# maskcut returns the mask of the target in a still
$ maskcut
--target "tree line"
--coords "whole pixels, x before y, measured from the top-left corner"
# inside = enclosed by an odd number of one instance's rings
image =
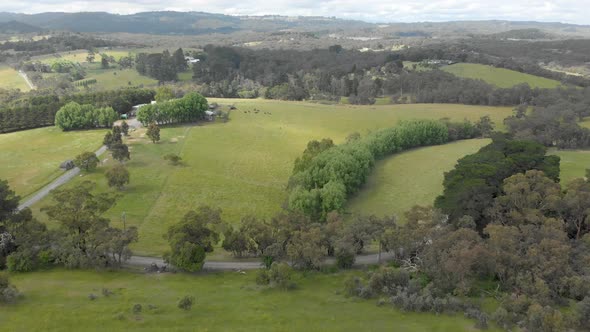
[[[137,118],[145,127],[151,123],[166,124],[191,122],[203,119],[208,108],[208,103],[206,99],[198,93],[193,92],[185,95],[181,98],[167,100],[153,104],[142,106],[137,113]]]
[[[9,95],[0,106],[0,132],[9,132],[14,131],[54,125],[56,113],[69,102],[75,102],[81,105],[92,105],[97,108],[104,107],[111,107],[116,113],[121,114],[129,112],[133,105],[145,103],[149,103],[155,97],[155,91],[150,89],[128,88],[119,90],[79,93],[61,96],[52,93],[47,95],[32,93]]]
[[[289,208],[304,214],[317,221],[326,219],[328,213],[334,211],[343,212],[347,197],[357,192],[365,182],[374,164],[374,160],[415,147],[442,144],[447,142],[451,139],[463,139],[476,137],[482,135],[481,127],[485,120],[489,126],[489,117],[476,124],[466,122],[458,124],[448,122],[428,120],[420,120],[401,123],[395,127],[380,130],[370,134],[363,138],[356,134],[349,136],[345,144],[335,146],[330,139],[310,142],[302,156],[295,161],[293,173],[289,181],[289,193],[288,204]]]
[[[65,131],[80,129],[105,128],[110,128],[113,124],[119,118],[119,114],[111,107],[96,108],[92,105],[85,104],[81,105],[75,102],[69,102],[69,103],[60,108],[55,116],[55,125]]]

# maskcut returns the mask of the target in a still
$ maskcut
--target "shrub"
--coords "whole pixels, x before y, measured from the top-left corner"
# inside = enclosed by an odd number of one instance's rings
[[[142,305],[140,304],[134,304],[132,308],[132,312],[135,314],[137,314],[141,313],[142,309]]]
[[[173,153],[164,155],[163,159],[169,161],[170,164],[176,166],[181,164],[182,162],[182,158],[176,154],[171,154]]]
[[[297,286],[292,280],[292,268],[288,264],[284,263],[278,263],[274,262],[268,272],[271,283],[271,286],[276,287],[280,289],[287,290],[293,289]]]
[[[269,285],[270,283],[270,278],[268,270],[264,269],[259,269],[256,276],[256,284],[259,285]]]
[[[102,288],[102,294],[104,297],[108,297],[113,294],[113,292],[107,288]]]
[[[18,292],[17,288],[10,284],[8,277],[0,272],[0,303],[13,303],[22,295]]]
[[[96,300],[98,297],[98,296],[92,293],[91,292],[88,296],[88,299],[92,301]]]
[[[182,309],[187,311],[191,309],[194,302],[194,298],[193,296],[189,296],[187,295],[180,299],[178,303],[178,308]]]

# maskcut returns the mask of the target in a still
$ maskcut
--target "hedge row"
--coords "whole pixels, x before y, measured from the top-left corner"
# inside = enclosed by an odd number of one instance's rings
[[[347,197],[357,192],[365,182],[373,167],[375,160],[396,153],[412,148],[446,143],[451,139],[471,138],[480,135],[473,124],[467,123],[461,124],[462,127],[468,126],[474,129],[464,131],[466,135],[457,135],[449,136],[450,129],[455,129],[458,125],[434,120],[416,120],[418,121],[403,122],[396,127],[379,130],[362,139],[353,140],[341,145],[335,146],[324,144],[326,148],[320,151],[316,148],[320,145],[310,142],[304,156],[296,161],[296,167],[289,183],[290,192],[288,204],[291,209],[304,213],[314,219],[320,221],[325,220],[327,214],[332,211],[343,211]],[[314,155],[310,158],[309,154],[313,147]]]

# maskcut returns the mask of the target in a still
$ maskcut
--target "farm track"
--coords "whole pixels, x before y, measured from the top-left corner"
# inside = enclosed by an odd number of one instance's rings
[[[25,81],[31,90],[37,89],[36,88],[36,86],[31,82],[26,73],[21,70],[18,71],[19,74]]]

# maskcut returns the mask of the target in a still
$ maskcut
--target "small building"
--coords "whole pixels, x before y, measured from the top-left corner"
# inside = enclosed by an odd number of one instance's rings
[[[194,64],[200,62],[200,59],[196,59],[190,56],[185,56],[185,61],[186,59],[187,64]]]

